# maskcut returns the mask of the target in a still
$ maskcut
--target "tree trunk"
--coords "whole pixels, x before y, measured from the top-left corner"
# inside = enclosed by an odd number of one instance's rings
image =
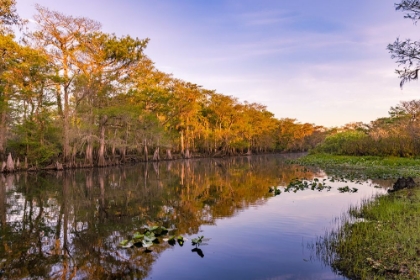
[[[111,150],[111,157],[114,162],[116,158],[116,148],[115,141],[112,145]]]
[[[89,139],[86,148],[85,160],[85,164],[87,167],[91,167],[93,164],[93,148],[91,143]]]
[[[56,170],[63,170],[63,164],[62,164],[57,161],[56,164]]]
[[[160,161],[159,149],[160,151],[159,147],[157,147],[154,152],[153,159],[153,161]]]
[[[120,159],[119,164],[120,162],[120,164],[125,162],[126,161],[126,157],[127,149],[128,148],[124,147],[120,149],[121,156]]]
[[[0,115],[0,160],[3,160],[3,156],[5,151],[6,143],[6,109],[5,111],[4,107]]]
[[[173,159],[172,152],[171,154],[171,149],[167,149],[166,152],[166,159],[171,160]]]
[[[148,161],[148,150],[146,141],[145,140],[144,149],[144,157],[146,158],[144,158],[147,163]]]
[[[100,126],[100,138],[99,142],[100,144],[98,158],[98,166],[101,167],[106,166],[105,155],[105,125],[107,121],[108,117],[107,116],[103,116],[101,117]]]
[[[11,155],[11,153],[9,153],[7,158],[5,171],[8,172],[13,172],[15,168],[14,169],[14,164],[13,159]]]
[[[70,161],[71,152],[70,149],[69,130],[70,130],[69,125],[69,109],[68,98],[68,94],[67,90],[65,90],[64,99],[64,110],[62,118],[63,124],[63,159],[64,163],[68,164]]]
[[[188,147],[185,151],[184,156],[185,159],[190,159],[191,157],[191,155],[189,150]]]
[[[1,225],[3,229],[6,224],[7,220],[7,209],[8,211],[7,202],[7,194],[6,190],[5,179],[2,174],[1,176],[0,174],[0,225]]]
[[[180,140],[181,150],[181,154],[184,158],[184,148],[185,150],[184,141],[184,133],[183,129],[180,133]]]

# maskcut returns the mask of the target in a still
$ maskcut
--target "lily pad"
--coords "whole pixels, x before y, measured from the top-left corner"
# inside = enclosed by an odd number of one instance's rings
[[[140,239],[144,237],[144,235],[139,233],[140,232],[137,232],[133,235],[133,239]]]

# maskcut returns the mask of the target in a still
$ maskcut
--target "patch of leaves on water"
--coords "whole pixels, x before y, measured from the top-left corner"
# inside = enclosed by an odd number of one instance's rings
[[[274,196],[280,195],[281,193],[281,192],[280,188],[276,187],[270,187],[269,190],[270,193],[273,193]]]
[[[170,231],[176,230],[174,229],[168,229],[163,226],[159,226],[155,225],[151,226],[146,225],[138,231],[133,234],[131,239],[126,239],[122,240],[119,244],[120,248],[124,248],[141,247],[146,249],[146,251],[150,251],[152,246],[156,244],[160,243],[158,237],[165,235]]]
[[[293,191],[294,192],[310,189],[314,191],[316,190],[319,191],[324,191],[322,190],[330,191],[332,187],[327,185],[326,184],[326,179],[321,180],[317,178],[313,179],[312,181],[303,179],[303,180],[299,179],[295,178],[297,179],[292,180],[289,184],[285,189],[284,191],[287,192]]]
[[[208,238],[204,238],[204,236],[199,236],[197,237],[192,239],[191,241],[193,246],[196,246],[191,251],[196,253],[202,258],[204,257],[204,253],[203,253],[202,249],[198,248],[200,247],[198,246],[207,245],[207,243],[203,243],[204,241],[208,241],[209,240]]]
[[[138,247],[139,248],[145,248],[145,252],[151,252],[152,248],[155,244],[160,244],[162,240],[172,246],[178,244],[181,248],[188,239],[180,235],[172,235],[168,236],[168,233],[176,230],[176,228],[168,229],[162,226],[153,225],[151,226],[146,225],[138,231],[133,234],[131,239],[125,239],[119,242],[119,247],[127,249],[128,248]],[[192,245],[196,247],[192,251],[196,252],[199,256],[204,257],[202,250],[197,248],[201,245],[208,245],[202,241],[210,240],[203,237],[205,236],[199,236],[192,239]]]
[[[197,237],[192,239],[191,242],[192,240],[192,245],[197,247],[201,245],[202,245],[206,244],[202,242],[204,241],[204,236],[199,236]],[[208,240],[207,238],[206,240]]]
[[[178,245],[182,247],[183,246],[185,241],[183,236],[170,236],[167,238],[163,238],[163,241],[167,242],[172,246],[174,246],[177,242],[178,244]]]
[[[358,189],[353,187],[354,188],[351,188],[347,186],[343,187],[339,187],[338,190],[341,193],[354,193],[358,191]]]
[[[287,192],[293,191],[294,192],[301,191],[309,189],[313,190],[322,191],[324,190],[329,191],[331,190],[331,186],[326,185],[326,180],[328,179],[323,179],[321,182],[317,177],[313,180],[299,179],[295,178],[290,182],[288,186],[284,188],[284,191]],[[276,187],[269,187],[269,192],[276,196],[281,194],[281,192],[280,188]]]
[[[284,188],[284,192],[291,192],[291,191],[295,193],[299,191],[309,190],[316,191],[330,191],[332,188],[332,186],[328,185],[327,182],[335,183],[339,182],[348,183],[348,182],[362,185],[365,181],[352,178],[354,177],[347,178],[344,176],[333,176],[321,179],[315,178],[312,180],[294,178],[288,185],[288,186]],[[341,193],[355,193],[359,190],[355,187],[351,188],[348,186],[336,188]],[[270,187],[269,192],[276,196],[282,193],[279,187]],[[374,187],[379,187],[378,185]]]

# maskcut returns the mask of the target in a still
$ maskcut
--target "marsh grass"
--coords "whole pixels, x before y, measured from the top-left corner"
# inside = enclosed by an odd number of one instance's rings
[[[415,177],[420,178],[420,159],[412,158],[388,157],[366,156],[342,156],[326,154],[312,154],[293,160],[290,162],[308,166],[316,166],[323,169],[327,173],[341,174],[348,177],[364,179],[392,179],[402,177]]]
[[[337,227],[318,239],[316,243],[316,253],[326,264],[331,265],[335,271],[352,279],[420,279],[420,189],[407,189],[387,195],[379,196],[372,200],[364,200],[359,207],[351,207],[349,211],[339,219]]]

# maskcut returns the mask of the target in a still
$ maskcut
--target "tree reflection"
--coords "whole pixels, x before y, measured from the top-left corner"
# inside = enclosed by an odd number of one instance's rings
[[[154,245],[151,253],[145,255],[144,250],[118,248],[119,242],[146,224],[156,224],[171,228],[177,228],[177,235],[196,234],[202,225],[215,223],[216,219],[235,215],[240,210],[256,204],[263,204],[271,195],[267,192],[270,186],[288,185],[294,178],[314,178],[314,172],[301,167],[285,164],[284,159],[277,156],[260,156],[223,159],[191,160],[142,164],[121,168],[90,169],[57,173],[32,174],[10,175],[0,177],[0,206],[1,238],[0,257],[3,261],[1,267],[6,278],[89,278],[96,279],[125,277],[142,279],[147,276],[153,264],[161,253],[171,246],[166,242]],[[204,258],[203,252],[196,248],[192,251]]]

